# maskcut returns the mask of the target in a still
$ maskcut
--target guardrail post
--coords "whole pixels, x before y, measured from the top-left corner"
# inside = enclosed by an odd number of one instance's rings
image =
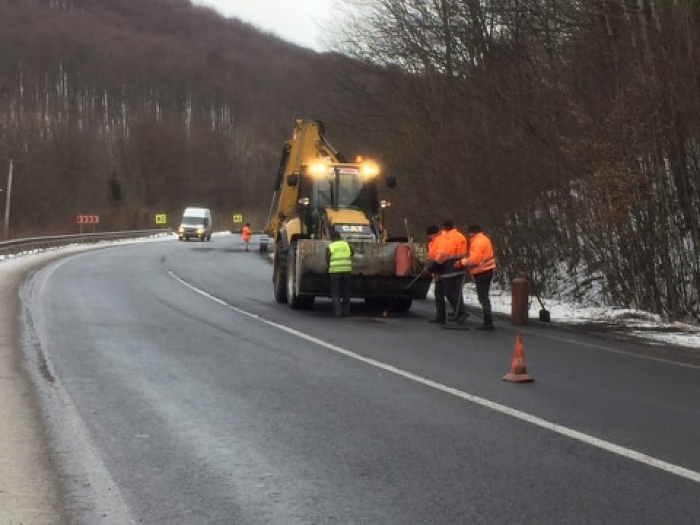
[[[11,157],[9,161],[8,179],[7,186],[6,201],[5,206],[4,229],[4,238],[7,239],[9,235],[9,223],[11,200],[12,183],[13,171],[13,158]]]

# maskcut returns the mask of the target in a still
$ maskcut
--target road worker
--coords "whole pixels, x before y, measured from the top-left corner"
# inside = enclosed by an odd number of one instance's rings
[[[458,261],[467,255],[467,245],[466,238],[455,228],[452,220],[446,220],[439,235],[435,239],[436,244],[435,248],[437,253],[434,260],[429,261],[427,269],[430,273],[437,272],[441,281],[445,297],[452,307],[453,311],[451,317],[461,325],[465,323],[468,316],[462,297],[462,289],[464,282],[464,271],[457,267]]]
[[[345,240],[344,240],[339,232],[333,231],[331,237],[331,241],[326,250],[326,257],[330,279],[331,297],[333,304],[333,309],[335,317],[347,316],[350,312],[350,292],[353,250],[352,246]]]
[[[252,234],[250,226],[250,224],[246,222],[242,229],[241,233],[242,239],[245,245],[245,252],[249,251],[249,245]]]
[[[460,268],[468,268],[476,285],[477,296],[483,312],[483,325],[476,328],[490,331],[494,329],[490,296],[490,288],[496,266],[492,242],[483,232],[479,224],[470,224],[467,230],[469,241],[468,256],[461,259],[456,266]]]
[[[426,234],[428,238],[427,249],[427,260],[424,272],[427,275],[432,273],[433,287],[435,299],[436,311],[436,317],[428,321],[432,323],[446,324],[446,307],[445,298],[442,281],[440,279],[440,275],[438,271],[429,272],[427,268],[431,261],[437,261],[438,252],[437,247],[438,245],[437,238],[441,233],[439,229],[435,225],[431,225],[426,228]]]

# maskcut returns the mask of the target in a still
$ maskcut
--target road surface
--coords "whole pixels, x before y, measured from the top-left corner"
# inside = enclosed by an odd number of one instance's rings
[[[454,523],[696,523],[700,505],[700,410],[698,406],[700,368],[637,350],[637,343],[605,340],[540,324],[515,328],[501,319],[494,333],[447,331],[426,322],[433,312],[433,304],[415,304],[410,313],[385,317],[355,301],[349,318],[334,319],[328,300],[319,300],[312,311],[294,311],[273,301],[270,263],[256,251],[245,253],[237,236],[224,236],[207,243],[158,242],[87,251],[57,260],[34,273],[19,290],[23,306],[22,322],[3,343],[3,349],[19,339],[22,351],[12,353],[12,368],[0,385],[17,415],[17,434],[2,441],[18,444],[15,452],[26,456],[3,487],[0,502],[9,502],[6,523],[58,524],[133,523],[167,524]],[[510,369],[516,330],[522,334],[525,359],[534,384],[512,384],[500,380]]]

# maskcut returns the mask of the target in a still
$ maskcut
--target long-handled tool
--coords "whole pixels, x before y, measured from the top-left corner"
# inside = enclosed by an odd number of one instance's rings
[[[418,273],[406,287],[404,288],[404,292],[411,288],[419,278],[423,277],[423,275],[422,273]]]
[[[394,307],[400,296],[413,286],[417,282],[419,278],[423,277],[423,273],[418,273],[404,289],[398,294],[394,296],[392,301],[388,307],[384,309],[382,313],[382,317],[387,318],[390,311]]]
[[[456,322],[459,318],[459,313],[461,307],[466,311],[467,311],[466,305],[461,304],[463,303],[464,285],[469,271],[465,269],[462,277],[460,282],[459,293],[455,307],[454,312]]]
[[[539,320],[546,323],[550,322],[551,318],[550,313],[545,307],[540,296],[539,292],[537,287],[533,287],[533,293],[537,299],[541,307],[539,314]]]
[[[483,318],[481,311],[477,311],[468,306],[464,302],[463,306],[467,313],[475,316],[479,318]],[[464,277],[462,283],[462,292],[460,295],[459,300],[463,300],[463,292],[464,286],[467,282],[468,279],[471,279],[471,275],[468,269],[465,272]],[[459,307],[459,302],[458,305]]]
[[[412,244],[413,240],[410,234],[407,217],[405,217],[404,220],[405,230],[406,228],[407,240],[408,242]]]

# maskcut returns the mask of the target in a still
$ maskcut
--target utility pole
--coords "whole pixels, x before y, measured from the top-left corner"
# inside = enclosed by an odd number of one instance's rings
[[[4,238],[7,239],[9,232],[9,221],[11,201],[12,182],[13,170],[13,159],[11,156],[9,163],[8,178],[7,187],[5,208],[4,229]]]

